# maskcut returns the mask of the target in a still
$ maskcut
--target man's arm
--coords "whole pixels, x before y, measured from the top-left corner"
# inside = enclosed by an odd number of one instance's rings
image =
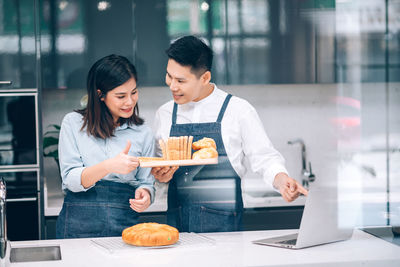
[[[302,187],[296,180],[288,176],[285,166],[285,161],[281,154],[274,148],[264,129],[261,121],[255,109],[249,103],[247,107],[247,112],[241,112],[242,116],[238,117],[242,139],[242,144],[244,155],[249,158],[250,167],[252,171],[261,175],[267,183],[271,183],[276,189],[278,189],[284,199],[289,202],[293,201],[301,194],[307,194],[307,190]]]

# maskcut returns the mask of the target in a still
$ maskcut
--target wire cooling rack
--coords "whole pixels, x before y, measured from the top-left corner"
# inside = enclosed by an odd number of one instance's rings
[[[107,252],[112,254],[117,252],[129,250],[157,249],[174,248],[182,247],[186,247],[197,246],[195,247],[204,246],[212,246],[216,244],[216,241],[213,239],[200,234],[194,233],[180,233],[178,242],[172,245],[165,246],[145,247],[134,246],[127,244],[123,241],[121,237],[113,237],[107,238],[91,239],[92,244],[99,248],[107,251]]]

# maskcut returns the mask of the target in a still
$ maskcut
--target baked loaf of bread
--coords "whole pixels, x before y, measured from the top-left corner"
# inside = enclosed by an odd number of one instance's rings
[[[122,239],[125,243],[137,246],[144,246],[148,247],[153,246],[160,246],[171,245],[175,243],[179,240],[179,233],[177,229],[171,226],[165,224],[153,223],[141,223],[124,229],[122,233]]]
[[[192,159],[203,159],[214,158],[218,157],[218,153],[215,148],[211,147],[206,147],[208,148],[203,148],[193,153],[193,155]]]
[[[192,147],[195,150],[197,150],[205,148],[212,148],[216,149],[216,145],[215,141],[211,138],[210,138],[205,137],[195,142],[193,142]]]
[[[163,157],[164,160],[182,160],[191,159],[192,146],[193,136],[177,136],[179,137],[173,136],[175,137],[169,137],[166,139],[160,139],[159,142]]]

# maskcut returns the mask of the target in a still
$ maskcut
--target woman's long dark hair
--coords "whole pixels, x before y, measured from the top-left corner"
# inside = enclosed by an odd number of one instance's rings
[[[100,138],[105,139],[114,135],[115,125],[112,115],[104,102],[100,99],[106,96],[107,93],[117,87],[123,84],[133,77],[137,83],[137,73],[133,64],[127,59],[127,58],[113,54],[102,58],[95,63],[91,68],[87,77],[87,86],[88,102],[86,108],[75,111],[83,115],[83,124],[81,130],[82,130],[86,127],[87,134]],[[145,121],[139,117],[139,111],[138,104],[136,103],[133,114],[130,118],[119,118],[118,122],[119,126],[125,123],[138,125],[142,125]],[[99,96],[97,89],[101,91],[101,95]]]

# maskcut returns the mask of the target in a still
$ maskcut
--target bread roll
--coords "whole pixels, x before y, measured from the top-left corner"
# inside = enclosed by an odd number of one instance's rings
[[[137,246],[147,246],[145,247],[154,246],[162,246],[175,244],[179,239],[179,233],[177,229],[168,225],[164,224],[154,223],[141,223],[125,229],[124,229],[122,233],[122,239],[125,243]]]
[[[193,142],[192,146],[194,150],[198,150],[204,148],[211,148],[209,147],[216,149],[216,145],[215,141],[211,138],[209,138],[205,137],[195,142]]]
[[[198,159],[203,159],[214,158],[218,157],[218,153],[216,149],[212,147],[206,147],[208,148],[203,148],[193,153],[193,157],[192,158],[193,160]]]

